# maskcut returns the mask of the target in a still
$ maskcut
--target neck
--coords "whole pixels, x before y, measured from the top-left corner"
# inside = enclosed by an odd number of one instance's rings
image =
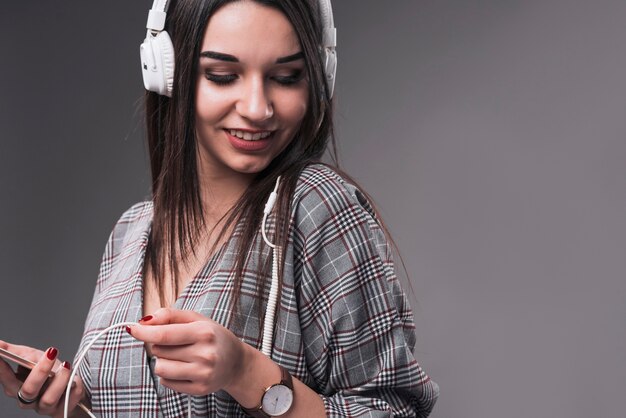
[[[210,222],[214,222],[223,217],[236,203],[245,191],[254,178],[255,174],[238,173],[231,170],[215,170],[207,164],[203,164],[199,160],[198,169],[198,177],[200,192],[205,219]]]

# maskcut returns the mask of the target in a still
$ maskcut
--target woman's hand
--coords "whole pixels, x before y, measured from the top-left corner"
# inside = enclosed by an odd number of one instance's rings
[[[15,398],[21,409],[32,409],[43,415],[48,415],[54,417],[62,417],[64,408],[65,392],[71,372],[71,365],[67,362],[62,363],[57,359],[58,351],[52,347],[44,352],[27,346],[15,345],[0,341],[0,347],[10,351],[37,364],[28,375],[23,382],[18,378],[11,367],[5,361],[0,361],[0,383],[3,387],[6,395]],[[77,378],[72,388],[70,396],[70,411],[74,410],[78,402],[82,400],[84,393],[84,387],[81,380]],[[17,397],[18,391],[23,399],[36,401],[29,404],[22,403]],[[48,378],[51,371],[55,373],[54,378]]]
[[[126,329],[132,336],[150,345],[153,354],[158,358],[155,372],[160,378],[162,384],[178,392],[199,396],[206,395],[223,389],[245,408],[252,408],[257,406],[266,388],[280,381],[281,373],[279,366],[270,358],[251,346],[241,341],[226,328],[196,312],[170,309],[160,309],[152,315],[143,318],[139,324]],[[294,404],[285,417],[322,417],[326,416],[323,402],[319,395],[296,378],[293,378],[294,390]]]
[[[222,389],[228,391],[229,387],[239,384],[248,363],[249,347],[223,326],[196,312],[170,309],[165,308],[157,311],[141,320],[140,324],[126,330],[134,337],[150,345],[153,355],[157,357],[155,372],[161,379],[161,384],[178,392],[194,395],[206,395]]]

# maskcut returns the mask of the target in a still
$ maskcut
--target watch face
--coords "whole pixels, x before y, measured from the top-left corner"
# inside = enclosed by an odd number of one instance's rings
[[[293,400],[293,393],[291,389],[286,386],[281,384],[277,384],[269,388],[265,393],[262,400],[262,408],[265,413],[271,416],[277,416],[286,413],[291,407]]]

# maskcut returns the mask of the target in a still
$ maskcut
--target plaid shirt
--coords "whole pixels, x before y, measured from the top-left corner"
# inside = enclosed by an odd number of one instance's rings
[[[283,366],[322,397],[328,417],[427,417],[438,397],[438,386],[423,372],[412,353],[415,342],[413,316],[395,274],[390,248],[369,205],[360,192],[327,167],[315,164],[302,171],[294,196],[289,246],[286,254],[282,294],[278,307],[272,359]],[[153,373],[143,345],[120,328],[112,331],[94,345],[79,370],[91,400],[94,413],[100,417],[186,417],[187,397],[163,387]],[[144,202],[131,207],[115,225],[105,249],[93,300],[87,319],[81,348],[101,330],[114,323],[139,320],[142,315],[142,267],[152,219],[152,203]],[[260,349],[262,327],[257,312],[265,309],[270,285],[260,295],[256,288],[260,260],[266,260],[270,253],[259,232],[245,266],[240,299],[240,318],[234,320],[230,305],[233,286],[236,242],[241,230],[236,227],[232,237],[207,263],[182,292],[174,308],[197,311],[227,327],[244,342]],[[245,417],[239,405],[224,391],[192,398],[194,416]]]

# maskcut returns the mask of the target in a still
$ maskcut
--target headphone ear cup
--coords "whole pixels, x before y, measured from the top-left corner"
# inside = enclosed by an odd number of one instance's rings
[[[166,32],[161,32],[156,38],[158,43],[163,71],[163,78],[166,91],[165,95],[171,97],[173,89],[174,71],[175,63],[175,57],[173,45],[168,33]]]
[[[155,37],[149,36],[141,45],[140,50],[142,65],[142,71],[144,83],[146,90],[171,97],[173,89],[174,69],[174,49],[168,33],[164,31],[159,33]]]

